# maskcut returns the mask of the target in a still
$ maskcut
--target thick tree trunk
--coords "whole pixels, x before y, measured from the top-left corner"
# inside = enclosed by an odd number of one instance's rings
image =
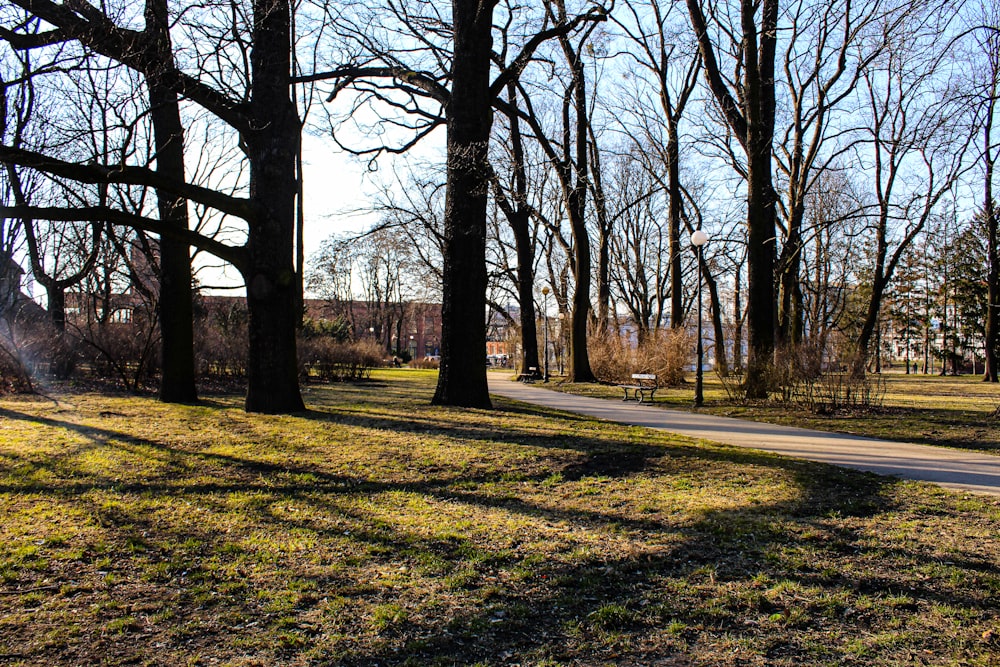
[[[579,153],[575,174],[566,174],[563,181],[567,183],[575,183],[567,196],[567,211],[574,241],[572,266],[575,280],[575,288],[572,300],[571,326],[569,358],[569,382],[594,382],[596,379],[590,366],[587,335],[591,309],[592,260],[589,236],[584,216],[586,204],[586,186],[579,174],[587,171],[586,155]]]
[[[159,397],[163,403],[192,403],[198,400],[195,382],[191,261],[189,245],[161,236],[159,244],[160,256],[160,286],[158,304],[161,335],[161,383]],[[154,134],[157,172],[182,182],[184,178],[184,140],[177,95],[162,83],[157,76],[151,74],[147,79],[150,102],[150,113]],[[170,39],[166,0],[146,0],[146,33],[154,43],[153,49],[159,62],[172,62],[172,48]],[[162,191],[157,191],[159,218],[170,226],[180,229],[188,229],[187,200]]]
[[[47,311],[51,323],[60,336],[64,334],[66,328],[65,305],[65,288],[61,281],[56,281],[55,280],[42,282],[46,290],[47,302]]]
[[[573,228],[575,261],[574,265],[576,282],[573,300],[569,357],[570,370],[569,377],[570,382],[594,382],[595,378],[589,360],[587,334],[590,311],[591,261],[589,240],[585,223],[580,216],[570,213],[571,223]]]
[[[568,162],[563,167],[563,184],[572,184],[566,198],[566,206],[572,232],[574,257],[573,266],[575,285],[573,301],[570,348],[570,382],[592,382],[596,380],[590,364],[587,334],[591,308],[592,262],[590,240],[585,218],[587,191],[586,177],[589,172],[587,130],[589,122],[585,73],[582,58],[570,48],[568,41],[564,36],[561,40],[564,52],[573,70],[573,106],[576,123],[575,149],[575,164]]]
[[[245,272],[249,318],[249,340],[247,412],[286,413],[304,410],[304,406],[298,386],[295,329],[296,321],[297,285],[294,263],[295,200],[298,189],[295,177],[295,161],[299,142],[300,124],[290,94],[290,23],[289,4],[280,0],[254,0],[254,45],[251,55],[254,85],[250,106],[254,124],[244,137],[251,167],[250,196],[259,217],[249,225],[247,266]]]
[[[752,150],[750,174],[748,181],[749,192],[748,209],[748,253],[747,257],[748,275],[747,315],[748,349],[746,383],[747,397],[753,399],[767,398],[768,392],[768,371],[772,364],[775,340],[774,258],[775,254],[775,197],[771,187],[770,136],[751,142],[750,146],[757,146]],[[759,145],[766,140],[766,146]]]
[[[748,287],[747,322],[749,343],[746,382],[746,398],[759,399],[769,396],[768,372],[773,363],[773,354],[775,346],[776,308],[774,273],[776,249],[776,194],[773,188],[772,175],[773,136],[775,117],[775,80],[774,73],[778,0],[762,0],[761,28],[757,34],[760,44],[759,53],[747,47],[746,97],[748,177]],[[751,33],[753,3],[743,0],[744,33]]]
[[[445,211],[441,364],[433,404],[491,408],[487,385],[485,359],[486,338],[485,309],[487,280],[485,254],[487,197],[489,188],[488,145],[492,122],[492,101],[489,89],[493,0],[452,0],[454,47],[451,96],[445,110],[448,130],[447,151],[447,185]]]
[[[755,399],[766,398],[768,394],[768,372],[773,362],[776,323],[775,272],[776,238],[776,194],[773,189],[772,170],[773,139],[775,116],[775,57],[779,0],[740,0],[742,83],[735,98],[725,77],[721,74],[704,13],[698,0],[687,0],[689,15],[698,40],[707,82],[729,125],[745,150],[747,158],[747,268],[748,281],[747,314],[748,349],[745,388],[747,398]]]
[[[734,314],[734,325],[733,340],[734,344],[733,355],[733,369],[740,374],[744,371],[743,342],[743,303],[742,296],[743,292],[741,275],[742,271],[742,265],[736,267],[734,278],[734,290],[733,294]]]

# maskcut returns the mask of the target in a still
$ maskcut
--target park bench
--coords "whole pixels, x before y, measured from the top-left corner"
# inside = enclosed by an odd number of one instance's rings
[[[531,383],[536,380],[541,378],[541,376],[538,372],[538,367],[528,367],[525,371],[518,375],[517,380],[523,382],[527,383]]]
[[[619,384],[618,386],[624,390],[624,401],[635,400],[640,403],[646,398],[651,402],[657,387],[656,374],[647,374],[637,373],[631,375],[632,383],[628,384]],[[630,399],[630,390],[633,396]]]

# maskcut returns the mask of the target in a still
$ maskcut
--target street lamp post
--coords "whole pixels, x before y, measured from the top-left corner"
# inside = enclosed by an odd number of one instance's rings
[[[691,243],[697,250],[698,273],[697,312],[697,345],[696,354],[697,360],[694,405],[698,407],[702,406],[704,401],[703,392],[703,370],[702,311],[702,269],[703,247],[709,240],[707,234],[698,228],[691,236]]]
[[[543,382],[549,382],[549,365],[548,342],[548,295],[551,289],[547,286],[543,286],[542,290],[543,296],[543,318],[544,316],[543,328],[544,345]]]

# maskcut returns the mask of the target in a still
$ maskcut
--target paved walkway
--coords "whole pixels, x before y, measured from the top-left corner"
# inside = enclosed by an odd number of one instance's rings
[[[909,479],[927,481],[952,489],[1000,495],[1000,456],[946,448],[896,442],[768,424],[679,410],[665,409],[632,402],[578,396],[512,381],[508,374],[488,373],[491,393],[520,401],[622,423],[664,430],[696,438],[732,445],[749,447],[794,457]]]

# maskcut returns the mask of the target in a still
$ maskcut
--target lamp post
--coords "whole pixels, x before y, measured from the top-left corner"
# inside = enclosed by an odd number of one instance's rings
[[[543,382],[549,382],[549,365],[548,342],[548,318],[547,314],[548,308],[548,295],[551,289],[547,286],[543,286],[542,290],[543,296],[543,315],[544,319],[543,324],[543,333],[544,342],[543,347],[544,351],[543,374]]]
[[[698,287],[697,300],[698,304],[697,315],[697,347],[696,354],[697,360],[694,405],[698,407],[702,406],[704,401],[703,394],[703,352],[702,329],[702,259],[703,247],[709,240],[707,234],[698,228],[691,236],[691,245],[697,249],[698,275]]]

